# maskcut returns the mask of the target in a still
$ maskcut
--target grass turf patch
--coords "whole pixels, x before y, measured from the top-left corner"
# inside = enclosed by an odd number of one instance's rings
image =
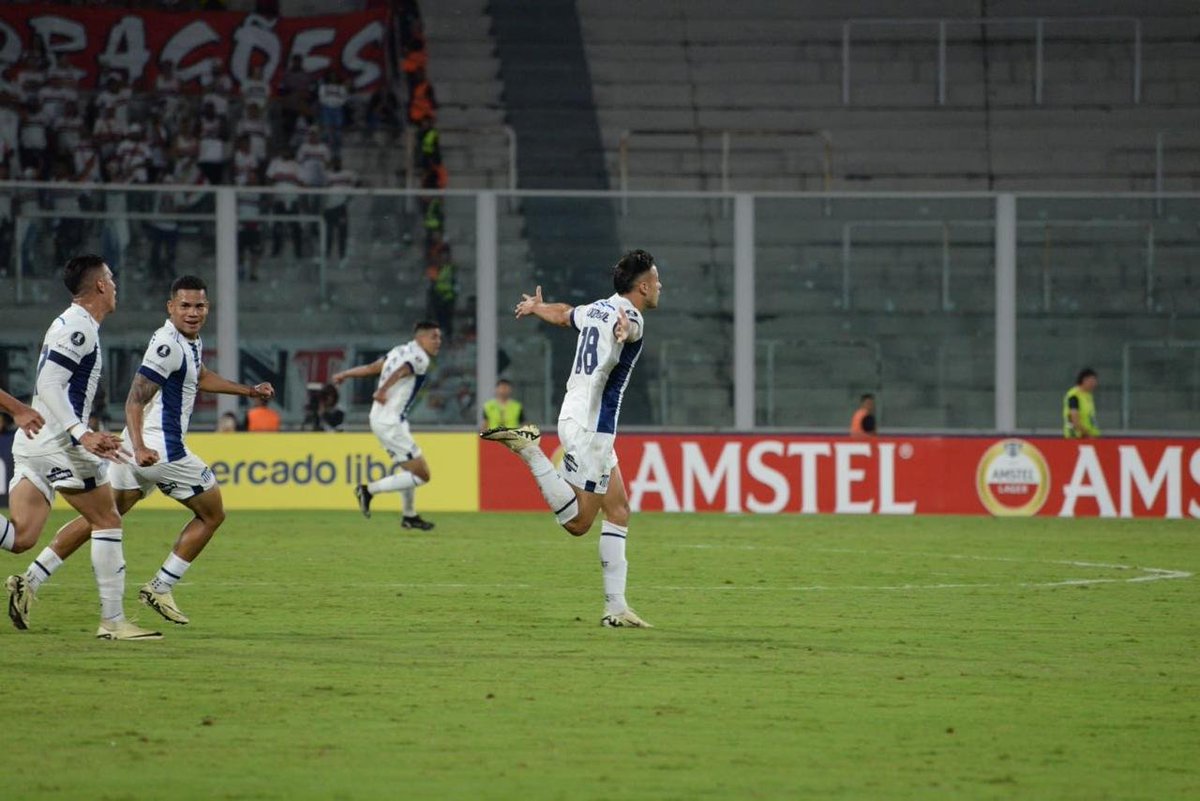
[[[3,708],[11,725],[0,773],[0,798],[261,798],[700,799],[812,797],[843,799],[963,798],[1162,799],[1200,793],[1199,580],[1151,573],[1144,567],[1200,573],[1200,549],[1194,522],[1031,519],[635,515],[629,538],[630,600],[655,630],[604,630],[596,538],[571,539],[545,515],[436,515],[433,533],[404,531],[390,514],[234,512],[175,595],[193,625],[167,627],[161,643],[95,642],[98,603],[86,553],[75,555],[41,591],[29,632],[0,631]],[[185,513],[134,511],[127,520],[128,610],[157,625],[160,619],[131,600],[164,558]],[[7,561],[11,572],[28,564],[24,556]]]

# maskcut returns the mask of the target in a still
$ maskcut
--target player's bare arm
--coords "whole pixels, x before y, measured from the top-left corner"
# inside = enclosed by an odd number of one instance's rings
[[[244,385],[225,378],[201,365],[198,381],[198,388],[202,391],[212,393],[233,395],[268,400],[274,397],[275,393],[273,386],[267,381],[254,386]]]
[[[563,327],[570,326],[570,314],[573,307],[569,304],[557,303],[544,303],[542,295],[542,289],[540,285],[536,287],[534,295],[522,294],[522,301],[515,307],[515,315],[517,319],[527,316],[535,316],[546,322]]]
[[[348,378],[368,377],[378,375],[382,372],[385,361],[382,357],[369,364],[356,366],[339,372],[333,375],[331,379],[334,384],[339,386]]]
[[[390,375],[384,382],[373,394],[373,399],[380,403],[386,403],[390,389],[399,381],[413,373],[412,367],[408,364],[404,364]]]
[[[616,341],[623,344],[628,338],[630,331],[630,322],[628,316],[623,308],[617,308],[617,321],[614,325],[613,330]]]
[[[18,428],[25,432],[26,436],[31,439],[39,432],[45,422],[44,418],[35,410],[4,391],[0,389],[0,409],[6,412],[12,416]]]
[[[126,426],[130,436],[133,460],[138,466],[147,467],[159,462],[159,453],[145,446],[143,435],[144,412],[145,406],[151,402],[159,390],[159,385],[140,373],[136,373],[125,403]]]

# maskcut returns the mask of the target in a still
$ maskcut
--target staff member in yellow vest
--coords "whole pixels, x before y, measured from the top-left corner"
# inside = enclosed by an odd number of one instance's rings
[[[1063,414],[1064,436],[1069,439],[1080,438],[1093,438],[1101,436],[1097,425],[1093,394],[1098,383],[1097,373],[1092,368],[1085,368],[1079,372],[1075,386],[1068,390],[1063,399]]]
[[[516,428],[524,424],[525,420],[522,403],[512,397],[513,393],[513,384],[505,379],[500,379],[497,383],[495,391],[495,397],[487,401],[483,407],[481,431],[499,427]]]

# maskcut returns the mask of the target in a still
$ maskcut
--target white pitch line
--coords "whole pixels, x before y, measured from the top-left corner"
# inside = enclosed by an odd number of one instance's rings
[[[1126,583],[1145,583],[1163,580],[1178,580],[1192,578],[1194,574],[1188,571],[1076,560],[1045,560],[992,556],[822,548],[821,552],[863,554],[877,556],[901,553],[905,555],[962,560],[1052,564],[1088,569],[1139,571],[1141,575],[1123,578],[1105,577],[1070,579],[1041,582],[967,582],[885,585],[823,585],[755,586],[737,585],[693,586],[671,585],[642,587],[643,591],[682,592],[868,592],[873,591],[886,592],[1017,587],[1026,588],[1046,588]],[[518,583],[461,583],[377,582],[347,582],[340,586],[368,589],[415,589],[519,590],[562,591],[576,589],[572,587],[552,587]],[[278,581],[249,581],[239,582],[201,581],[197,582],[180,582],[180,586],[235,587],[271,587],[280,585]],[[76,587],[86,586],[84,582],[54,582],[51,586]]]

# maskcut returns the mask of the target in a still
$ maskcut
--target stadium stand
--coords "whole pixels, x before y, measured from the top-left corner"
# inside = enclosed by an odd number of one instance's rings
[[[1119,191],[1155,189],[1158,137],[1165,145],[1165,190],[1199,189],[1200,60],[1192,52],[1200,26],[1189,3],[1165,0],[1151,9],[1130,0],[1056,4],[1044,25],[1040,96],[1032,16],[1049,13],[1040,4],[1016,0],[980,4],[938,0],[909,3],[746,0],[735,11],[713,0],[668,4],[547,0],[535,15],[482,0],[445,0],[416,11],[413,3],[397,4],[427,46],[422,68],[435,92],[440,155],[451,189],[519,188],[773,191]],[[907,199],[879,194],[867,197],[760,197],[756,206],[759,424],[839,427],[861,390],[878,391],[883,425],[942,428],[992,425],[992,205],[990,199]],[[1193,349],[1154,350],[1147,342],[1196,336],[1200,291],[1196,202],[1179,199],[1122,202],[1043,196],[1020,203],[1020,425],[1055,428],[1061,387],[1079,363],[1090,363],[1115,384],[1128,351],[1134,383],[1163,388],[1172,374],[1189,376],[1178,392],[1197,392]],[[623,247],[648,246],[660,258],[668,291],[642,362],[647,378],[627,401],[627,421],[718,427],[732,422],[732,207],[723,199],[633,197],[625,202],[572,197],[500,202],[500,307],[538,283],[568,302],[608,293],[597,265],[611,262]],[[348,345],[374,346],[393,330],[395,317],[422,317],[429,308],[430,254],[425,242],[429,203],[355,195],[348,200],[350,257],[321,261],[315,213],[303,224],[305,258],[265,253],[258,268],[267,291],[242,293],[242,326],[248,337],[276,338],[295,308],[316,331],[345,331]],[[404,92],[393,103],[358,98],[342,147],[343,165],[369,185],[420,186],[419,136],[382,116],[371,127],[360,124],[369,108],[406,107]],[[441,239],[453,246],[460,336],[444,353],[454,402],[464,406],[474,349],[471,314],[475,247],[475,198],[451,193],[435,206]],[[501,316],[501,368],[542,419],[552,414],[567,348]],[[1193,427],[1195,404],[1156,390],[1135,398],[1136,424]],[[183,224],[176,260],[211,272],[214,256],[203,223]],[[158,138],[153,96],[132,94],[127,109]],[[152,241],[136,228],[128,232],[131,264],[147,262]],[[944,98],[939,97],[938,19],[966,19],[946,26]],[[24,287],[34,298],[53,295],[53,281],[35,270]],[[129,275],[131,302],[153,306],[139,276]],[[228,128],[236,131],[245,104],[231,97]],[[270,139],[281,141],[279,101],[272,102]],[[100,248],[105,231],[89,224],[82,238]],[[55,237],[45,233],[37,247],[48,262]],[[866,22],[896,16],[919,25]],[[170,170],[169,160],[150,159],[151,169]],[[843,64],[849,21],[849,81]],[[1135,59],[1133,18],[1142,39]],[[13,202],[55,203],[46,197]]]
[[[758,133],[803,130],[829,133],[833,190],[1152,190],[1156,136],[1176,137],[1167,162],[1165,189],[1194,189],[1200,172],[1194,140],[1200,63],[1187,53],[1198,26],[1187,3],[1158,3],[1151,18],[1140,3],[1058,4],[1045,26],[1042,101],[1036,104],[1033,24],[958,25],[947,30],[945,103],[937,102],[937,24],[917,27],[852,26],[850,103],[843,102],[842,24],[867,17],[971,17],[979,7],[951,2],[837,4],[749,2],[732,11],[721,3],[654,4],[583,1],[577,9],[610,186],[620,186],[623,170],[632,189],[818,190],[826,186],[823,139]],[[760,371],[779,376],[771,411],[760,409],[760,423],[838,425],[864,379],[844,370],[846,342],[866,342],[886,393],[884,418],[901,425],[945,427],[991,425],[992,310],[990,204],[916,210],[909,202],[847,201],[830,204],[760,200],[758,264]],[[1189,208],[1147,215],[1144,208],[1101,211],[1082,201],[1047,201],[1021,222],[1021,420],[1053,428],[1062,369],[1036,354],[1069,341],[1070,363],[1089,358],[1115,379],[1125,341],[1175,335],[1196,306],[1195,232]],[[714,410],[729,407],[731,220],[721,203],[639,200],[618,216],[617,243],[577,228],[584,215],[562,202],[558,221],[540,219],[534,237],[558,230],[590,241],[591,252],[653,242],[662,263],[687,269],[688,280],[668,284],[671,301],[658,317],[673,339],[665,356],[651,345],[643,358],[662,362],[649,408],[669,410],[674,424],[721,424]],[[519,39],[548,62],[570,62],[577,55],[549,20],[531,14],[521,21]],[[547,114],[578,100],[537,73],[501,64],[506,99],[537,83]],[[522,159],[522,187],[554,180],[579,153]],[[1134,103],[1132,22],[1070,23],[1072,17],[1137,16],[1141,25],[1141,97]],[[1045,14],[1035,3],[989,3],[990,19]],[[784,361],[798,345],[830,354],[807,369],[790,369]],[[484,23],[463,22],[479,4],[467,4],[455,13],[463,37],[475,40]],[[722,180],[719,133],[732,132],[728,184]],[[1165,363],[1184,368],[1193,354],[1181,351]],[[1148,291],[1146,263],[1152,260],[1158,277]],[[463,115],[483,115],[488,109],[464,103]],[[1147,220],[1153,220],[1155,245],[1147,246]],[[1123,218],[1115,225],[1096,229],[1107,216]],[[627,136],[627,163],[621,164],[621,140]],[[539,146],[522,141],[522,154]]]

